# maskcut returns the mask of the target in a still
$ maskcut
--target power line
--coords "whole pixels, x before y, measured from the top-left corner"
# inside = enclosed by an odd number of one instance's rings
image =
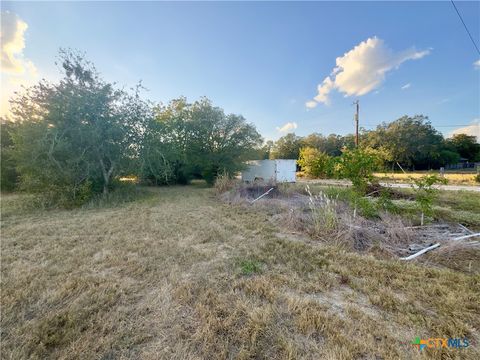
[[[452,127],[470,126],[475,125],[479,125],[476,123],[472,123],[468,124],[464,124],[446,125],[433,125],[432,123],[432,126],[436,128],[441,127],[447,128]],[[379,125],[381,125],[381,123],[380,123],[376,125],[372,124],[363,124],[365,128],[366,127],[375,127]]]
[[[462,23],[473,44],[479,54],[480,54],[480,51],[471,34],[460,13],[459,12],[453,0],[451,0],[451,2]]]

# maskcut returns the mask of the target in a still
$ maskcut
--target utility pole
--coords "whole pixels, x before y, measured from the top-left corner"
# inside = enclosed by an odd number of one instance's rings
[[[352,104],[356,106],[356,109],[354,117],[355,125],[355,146],[358,147],[359,143],[359,100],[357,100]]]

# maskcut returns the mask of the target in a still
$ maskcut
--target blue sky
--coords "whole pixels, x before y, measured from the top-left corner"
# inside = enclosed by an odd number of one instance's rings
[[[182,95],[192,101],[206,95],[226,111],[244,115],[249,122],[253,122],[266,139],[275,139],[289,131],[303,136],[313,132],[346,134],[353,131],[353,100],[360,99],[360,124],[369,129],[383,121],[391,121],[403,115],[426,114],[435,126],[447,135],[456,128],[468,126],[467,131],[479,136],[480,106],[480,70],[474,65],[480,58],[464,29],[450,2],[250,2],[246,3],[218,2],[173,3],[159,2],[54,2],[50,3],[2,2],[2,10],[24,23],[29,28],[16,28],[25,41],[12,56],[23,71],[10,70],[4,63],[4,49],[2,44],[2,103],[12,84],[31,83],[42,77],[49,79],[59,78],[54,61],[60,47],[69,47],[85,51],[105,78],[123,85],[132,86],[139,80],[150,90],[144,95],[152,100],[164,102]],[[476,42],[480,45],[480,2],[456,2]],[[317,87],[320,83],[327,95],[319,97]]]

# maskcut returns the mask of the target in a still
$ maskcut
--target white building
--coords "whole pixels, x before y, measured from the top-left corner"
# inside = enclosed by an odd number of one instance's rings
[[[256,181],[275,182],[296,182],[296,160],[292,159],[277,159],[273,160],[253,160],[247,162],[247,168],[242,173],[242,181],[251,182]]]

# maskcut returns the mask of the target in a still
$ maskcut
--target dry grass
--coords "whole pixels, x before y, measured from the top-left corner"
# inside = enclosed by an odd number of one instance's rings
[[[384,173],[375,173],[374,176],[382,181],[405,183],[405,182],[409,183],[410,178],[419,178],[429,173],[430,172],[424,171],[420,171],[416,172],[412,172],[402,173],[397,172],[393,173],[392,172]],[[475,180],[476,173],[474,172],[446,172],[445,177],[450,185],[480,185]]]
[[[479,359],[480,293],[480,276],[447,269],[440,269],[365,256],[344,250],[341,246],[322,245],[307,238],[282,231],[270,220],[276,209],[223,203],[214,196],[214,190],[196,186],[152,189],[150,197],[116,207],[84,209],[69,211],[37,211],[20,207],[11,210],[21,199],[7,196],[2,200],[1,359],[35,358],[104,359],[240,359],[261,358],[284,359],[419,359],[429,358],[458,359]],[[410,343],[416,337],[469,337],[472,346],[462,349],[428,349],[420,353]]]

